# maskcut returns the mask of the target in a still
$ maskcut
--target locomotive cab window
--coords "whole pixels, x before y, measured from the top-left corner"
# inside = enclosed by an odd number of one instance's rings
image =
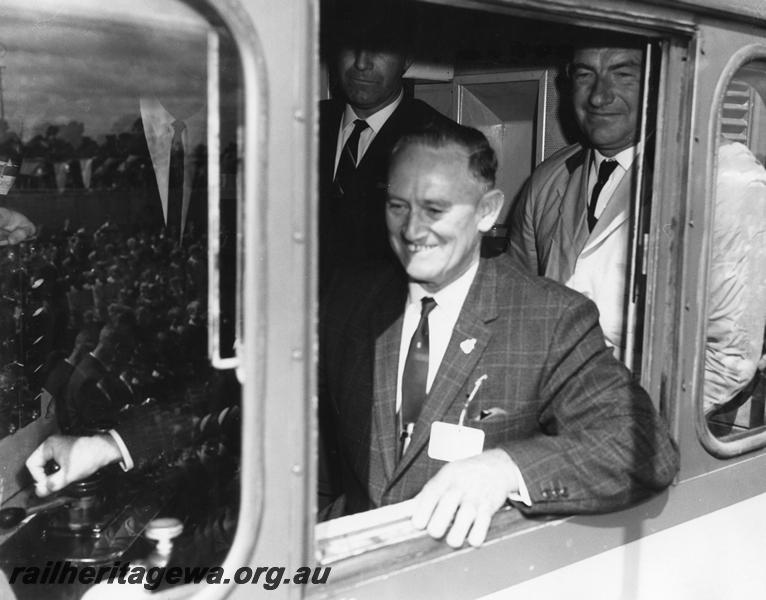
[[[714,446],[715,452],[727,454],[743,451],[737,440],[747,439],[748,445],[763,444],[764,410],[766,395],[764,336],[766,321],[766,278],[763,267],[766,256],[766,170],[763,166],[766,155],[766,139],[763,134],[766,121],[766,57],[756,54],[731,68],[721,85],[722,93],[717,115],[718,129],[714,166],[715,179],[712,185],[712,216],[707,293],[707,320],[702,408],[709,430],[719,443]]]
[[[226,367],[238,336],[237,282],[242,266],[239,250],[239,134],[243,124],[241,67],[238,52],[225,26],[211,12],[203,16],[180,2],[118,2],[32,3],[4,2],[0,31],[0,202],[5,232],[20,218],[31,225],[20,243],[0,246],[0,357],[2,373],[0,392],[0,512],[34,508],[42,501],[33,490],[57,501],[20,527],[5,513],[0,538],[0,567],[10,579],[14,569],[68,562],[73,565],[220,565],[229,551],[239,521],[240,385],[236,372]],[[52,597],[79,598],[93,582],[65,581],[47,588]],[[89,475],[71,483],[65,475],[76,459]],[[27,580],[17,574],[13,581],[18,597],[25,597]],[[59,445],[33,453],[36,445],[53,440]],[[24,464],[29,455],[35,486]]]
[[[418,4],[407,31],[370,31],[374,16],[348,33],[352,17],[330,2],[321,37],[329,80],[320,112],[320,282],[320,293],[329,290],[328,311],[320,313],[320,485],[318,543],[323,562],[329,564],[415,535],[405,525],[413,505],[396,504],[411,499],[449,462],[432,449],[435,428],[468,424],[482,434],[484,451],[503,446],[512,457],[515,437],[555,436],[554,430],[531,416],[526,432],[505,426],[513,420],[500,382],[513,379],[514,359],[493,357],[503,374],[482,362],[494,343],[456,327],[419,412],[433,418],[433,425],[416,416],[413,428],[394,431],[402,419],[409,344],[402,342],[404,318],[396,320],[407,295],[390,294],[395,278],[372,293],[365,287],[376,275],[372,267],[353,285],[334,296],[328,272],[346,270],[351,259],[399,260],[410,275],[405,251],[397,250],[397,236],[409,239],[392,214],[408,204],[414,216],[417,200],[403,197],[397,154],[407,152],[389,142],[389,132],[377,122],[369,125],[371,86],[364,73],[373,73],[380,56],[401,57],[389,73],[401,85],[391,84],[388,96],[413,117],[428,114],[426,130],[439,128],[443,117],[482,132],[498,161],[491,187],[501,190],[504,201],[495,224],[484,233],[481,262],[505,258],[537,274],[552,278],[589,298],[599,307],[603,337],[612,355],[629,367],[636,382],[642,380],[646,267],[642,262],[649,229],[655,149],[656,109],[663,44],[648,37],[529,18]],[[568,492],[564,484],[540,491],[538,507],[554,496],[564,502]],[[362,315],[364,304],[381,306],[385,301],[397,302],[382,314]],[[517,511],[507,511],[498,519],[506,525],[520,521]],[[614,161],[613,170],[599,183],[600,164]],[[345,165],[349,143],[353,149],[351,172]],[[344,310],[336,308],[353,296],[357,304]],[[421,326],[415,317],[409,332],[414,336]],[[530,508],[513,497],[522,512]]]

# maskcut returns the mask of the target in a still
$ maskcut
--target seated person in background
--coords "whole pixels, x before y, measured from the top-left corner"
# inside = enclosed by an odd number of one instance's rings
[[[85,356],[97,346],[97,341],[93,338],[88,330],[82,330],[76,337],[74,347],[69,356],[59,356],[53,360],[43,385],[43,390],[48,396],[47,401],[43,400],[45,405],[52,401],[56,409],[57,421],[61,432],[70,432],[69,416],[66,404],[68,384],[76,366]]]
[[[132,400],[130,391],[119,377],[120,370],[127,365],[135,346],[135,341],[131,326],[124,324],[106,324],[100,331],[98,343],[94,350],[86,354],[75,367],[67,385],[66,400],[67,416],[71,433],[84,433],[93,428],[113,427],[117,423],[119,410]]]
[[[458,548],[466,538],[472,546],[483,543],[493,514],[509,500],[527,514],[593,513],[617,509],[667,487],[678,469],[678,452],[650,399],[606,346],[595,306],[580,294],[521,269],[505,255],[490,259],[479,258],[481,237],[495,223],[504,195],[494,187],[497,160],[484,135],[473,129],[449,123],[403,137],[392,150],[386,217],[389,240],[401,264],[354,270],[329,290],[320,320],[320,458],[319,505],[325,517],[341,516],[416,497],[412,522],[438,539],[448,532],[446,543]],[[460,423],[479,430],[484,443],[460,449],[446,431]],[[445,464],[449,451],[466,450],[466,456]]]
[[[754,377],[761,356],[766,322],[766,278],[763,273],[766,266],[766,171],[744,144],[722,140],[719,146],[711,259],[709,288],[708,320],[705,361],[704,406],[705,414],[732,409],[747,400],[747,396],[737,399],[738,395]]]

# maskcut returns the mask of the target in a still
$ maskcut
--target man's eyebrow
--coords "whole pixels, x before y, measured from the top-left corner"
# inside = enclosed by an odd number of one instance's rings
[[[592,65],[582,62],[573,62],[570,66],[570,70],[573,71],[577,69],[584,69],[595,72],[596,68]]]
[[[640,68],[641,64],[641,61],[634,59],[626,59],[611,65],[609,65],[608,70],[612,71],[617,70],[624,68]]]

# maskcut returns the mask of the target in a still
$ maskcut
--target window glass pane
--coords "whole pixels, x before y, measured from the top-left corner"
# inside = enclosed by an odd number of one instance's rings
[[[0,204],[26,215],[37,227],[36,238],[0,251],[0,460],[22,460],[45,435],[28,429],[39,414],[55,415],[56,428],[76,436],[115,429],[136,466],[126,474],[115,463],[63,493],[76,499],[68,505],[38,516],[0,546],[0,565],[43,565],[51,559],[110,565],[115,559],[154,561],[142,532],[151,519],[170,516],[183,522],[183,532],[175,541],[171,564],[218,565],[228,551],[237,523],[240,389],[233,372],[216,370],[208,359],[208,206],[221,214],[221,354],[232,353],[235,324],[238,132],[242,122],[240,64],[232,42],[221,25],[213,26],[180,2],[77,0],[73,2],[11,2],[0,23]],[[0,502],[29,505],[29,480],[22,464],[3,471]],[[220,130],[216,160],[220,171],[220,198],[208,198],[208,133]],[[208,97],[210,81],[217,82],[218,93]]]
[[[766,91],[766,61],[754,59],[741,67],[727,85],[721,111],[721,125],[717,153],[717,171],[710,265],[703,410],[707,416],[711,431],[720,438],[743,432],[764,425],[764,401],[766,394],[763,377],[763,343],[766,320],[766,278],[762,265],[766,264],[766,171],[762,165],[766,152],[766,138],[763,134]]]

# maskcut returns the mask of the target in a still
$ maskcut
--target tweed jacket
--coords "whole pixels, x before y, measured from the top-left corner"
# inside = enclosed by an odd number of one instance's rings
[[[385,207],[389,156],[394,145],[403,134],[420,129],[430,123],[448,119],[424,102],[405,96],[402,101],[374,138],[359,162],[356,172],[356,186],[340,195],[333,184],[338,131],[346,104],[338,99],[320,102],[320,143],[319,168],[320,186],[319,229],[320,251],[320,282],[323,289],[337,268],[343,265],[381,259],[396,261],[390,247],[385,222]]]
[[[577,144],[557,152],[538,167],[527,182],[509,223],[510,235],[509,253],[534,272],[552,278],[584,294],[595,302],[600,312],[600,324],[609,343],[617,348],[617,356],[621,355],[625,333],[625,315],[627,303],[627,270],[631,197],[635,170],[626,174],[620,182],[592,232],[587,228],[588,182],[587,172],[592,158],[592,151]]]
[[[531,275],[505,255],[490,259],[482,259],[407,450],[397,463],[397,432],[395,424],[396,373],[407,282],[401,268],[362,269],[337,283],[327,296],[322,312],[320,346],[320,507],[332,502],[326,516],[348,514],[412,498],[444,463],[427,457],[430,424],[436,420],[456,424],[467,395],[480,375],[488,376],[468,410],[466,424],[486,432],[484,449],[501,448],[508,452],[520,469],[532,501],[532,507],[519,506],[526,513],[581,513],[615,509],[668,486],[677,470],[679,454],[647,395],[605,346],[594,305],[583,296],[549,280]]]

